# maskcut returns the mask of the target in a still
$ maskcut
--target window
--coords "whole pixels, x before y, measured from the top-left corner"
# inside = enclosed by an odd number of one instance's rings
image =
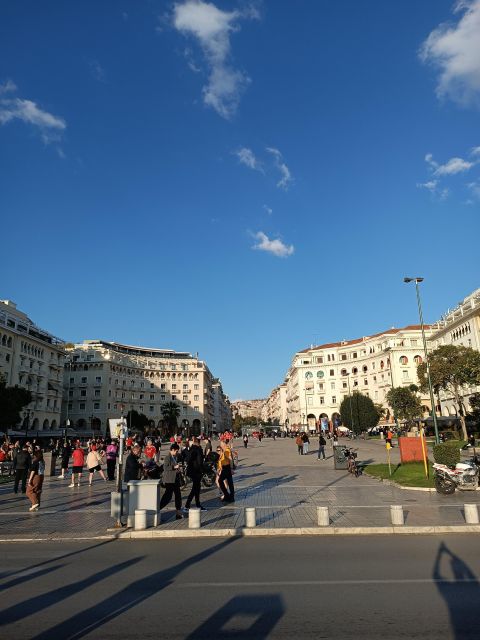
[[[86,397],[87,393],[86,389],[81,389],[80,395],[82,396],[80,397]]]
[[[199,389],[199,385],[198,384],[194,384],[194,390],[198,390]]]
[[[68,393],[69,397],[73,397],[73,390],[70,389]]]
[[[320,405],[324,405],[324,398],[322,395],[320,398]]]
[[[336,404],[336,396],[332,396],[332,404]]]
[[[358,373],[358,368],[354,367],[352,370],[352,374],[355,375],[359,374]]]
[[[79,406],[79,410],[81,411],[85,411],[85,403],[80,403]]]
[[[323,378],[324,376],[324,372],[322,371],[318,371],[317,374],[317,378]]]
[[[172,364],[171,367],[172,371],[175,370],[176,370],[176,364]]]
[[[318,357],[317,356],[316,361],[318,364],[323,364],[324,361],[323,357]]]
[[[357,352],[353,352],[351,357],[353,358],[351,359],[356,359],[357,357]]]
[[[310,364],[310,361],[308,360],[304,360],[303,359],[302,364],[306,365]]]
[[[109,402],[107,405],[107,409],[110,410],[111,409],[111,405]]]
[[[94,394],[95,397],[100,397],[100,391],[99,389],[95,389]]]
[[[154,383],[150,383],[150,388],[154,389],[152,388],[154,388]]]
[[[400,364],[405,365],[409,364],[408,363],[408,358],[404,355],[402,355],[399,360]]]
[[[172,385],[172,390],[175,390],[176,389],[176,385],[174,382]]]
[[[347,359],[347,355],[345,354],[341,354],[340,358],[342,361],[346,361]]]
[[[70,384],[74,384],[74,378],[72,377],[70,377],[69,382]]]
[[[149,399],[151,400],[155,400],[155,396],[154,394],[150,394],[150,395]]]
[[[70,402],[69,401],[68,406],[69,411],[71,411],[73,408],[73,404],[74,403]]]
[[[365,365],[362,368],[362,370],[365,374],[368,370],[368,367],[369,366]]]
[[[347,388],[347,383],[345,382],[343,382],[342,387],[342,388],[346,389],[344,388]]]
[[[166,390],[166,385],[165,383],[161,383],[161,387],[160,385],[161,390]]]
[[[88,356],[87,354],[86,360],[88,361],[92,361],[94,360],[94,356],[93,354],[89,354]]]
[[[163,393],[160,397],[161,402],[162,401],[165,401],[166,397]]]
[[[122,386],[126,386],[126,380],[123,380],[122,382]]]
[[[145,386],[143,381],[141,382],[140,383],[140,388],[144,388],[144,386]]]
[[[172,401],[175,401],[176,399],[176,395],[172,395]]]
[[[194,395],[194,401],[199,401],[199,395]]]
[[[330,369],[330,376],[334,376],[335,374],[335,373],[334,369]]]
[[[309,371],[308,370],[305,374],[305,378],[308,379],[314,378],[313,377],[313,373]]]
[[[95,404],[94,402],[94,410],[99,410],[100,408],[100,403],[96,402]]]
[[[150,405],[149,408],[149,410],[152,414],[154,411],[154,406]]]
[[[335,390],[335,383],[336,382],[332,381],[330,387],[331,385],[331,390]]]
[[[199,407],[198,406],[194,406],[194,411],[198,411],[197,412],[199,411]]]
[[[322,391],[323,391],[324,387],[324,384],[322,383],[318,383],[318,389]]]
[[[142,393],[139,394],[139,399],[143,400],[144,398],[144,394]]]
[[[307,403],[308,405],[312,405],[313,403],[313,399],[310,395],[307,399]]]
[[[403,370],[402,373],[402,377],[404,380],[408,380],[409,376],[409,374],[408,370]]]
[[[88,383],[87,382],[87,377],[82,377],[81,379],[81,383],[84,384]]]
[[[95,380],[96,384],[101,384],[102,380],[101,376],[96,376]]]
[[[183,389],[186,390],[188,389],[188,384],[183,384]]]
[[[364,379],[364,385],[368,385],[368,379]]]
[[[183,401],[186,402],[188,401],[188,397],[187,395],[183,395]]]
[[[423,361],[422,357],[420,355],[416,355],[414,358],[414,363],[417,365],[421,364]]]
[[[340,373],[341,373],[342,376],[346,376],[347,374],[347,369],[343,368],[345,369],[342,369]]]
[[[416,347],[417,345],[417,341],[418,343],[417,339],[412,339],[411,338],[410,343],[412,347]]]

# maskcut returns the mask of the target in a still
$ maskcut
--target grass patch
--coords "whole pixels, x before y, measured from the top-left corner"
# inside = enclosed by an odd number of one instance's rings
[[[364,469],[364,473],[373,477],[384,479],[390,479],[403,486],[432,488],[430,487],[434,487],[433,476],[433,468],[429,461],[429,478],[425,477],[424,463],[411,462],[403,464],[391,465],[392,476],[389,473],[389,468],[388,464],[373,464],[367,465]]]

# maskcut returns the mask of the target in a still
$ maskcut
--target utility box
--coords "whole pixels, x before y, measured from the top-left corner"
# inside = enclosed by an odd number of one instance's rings
[[[159,509],[160,501],[160,480],[144,480],[140,481],[137,480],[128,482],[128,506],[127,527],[133,527],[135,523],[135,510],[146,510],[147,523],[147,527],[156,526],[160,523],[160,513]]]
[[[348,470],[348,458],[346,454],[346,446],[338,445],[334,447],[333,446],[334,467],[335,470]]]
[[[56,475],[56,462],[57,456],[54,452],[50,451],[44,453],[45,473],[46,476],[52,477]]]

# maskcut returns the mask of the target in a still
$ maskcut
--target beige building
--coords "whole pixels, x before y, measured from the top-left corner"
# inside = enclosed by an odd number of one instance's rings
[[[109,418],[115,418],[132,410],[145,414],[153,427],[163,428],[164,424],[161,408],[166,402],[176,402],[180,409],[179,426],[187,427],[193,433],[211,432],[214,419],[215,402],[213,385],[214,379],[205,362],[190,353],[128,345],[98,340],[86,340],[67,349],[67,360],[64,377],[64,402],[62,412],[63,422],[70,421],[71,425],[79,429],[97,429],[105,431]]]
[[[439,321],[432,325],[432,332],[429,342],[429,348],[434,349],[442,345],[449,345],[470,347],[480,351],[480,288],[462,300],[453,310],[448,310]],[[438,408],[443,416],[453,416],[457,415],[458,408],[452,396],[441,391],[439,396],[440,404]],[[464,401],[466,412],[470,409],[468,399],[473,393],[480,392],[480,387],[464,388]]]
[[[262,409],[262,421],[278,425],[284,428],[287,417],[287,404],[286,400],[287,392],[287,383],[282,383],[282,384],[274,388],[265,402]]]
[[[243,418],[249,418],[254,417],[260,419],[262,418],[262,409],[266,399],[255,399],[253,400],[240,400],[234,401],[231,405],[232,415],[234,419],[236,415],[239,415]]]
[[[317,430],[321,424],[340,424],[339,408],[343,399],[351,393],[357,391],[366,395],[389,411],[385,396],[390,388],[418,384],[416,367],[424,358],[420,325],[412,325],[401,329],[394,328],[374,335],[352,340],[332,343],[311,347],[296,353],[286,377],[286,425],[291,429],[308,426],[311,431]],[[429,397],[425,395],[421,397],[424,414],[428,413],[430,405]],[[430,336],[430,328],[426,326],[426,333]]]
[[[29,390],[34,398],[24,411],[22,425],[10,425],[21,429],[42,430],[57,429],[60,425],[60,415],[62,399],[62,388],[64,361],[64,342],[36,325],[25,313],[17,309],[16,304],[8,300],[0,300],[0,371],[6,378],[8,386],[18,386]]]
[[[219,379],[215,379],[212,384],[214,408],[213,417],[213,430],[219,433],[232,428],[232,415],[229,397],[226,396],[223,390],[221,381]]]

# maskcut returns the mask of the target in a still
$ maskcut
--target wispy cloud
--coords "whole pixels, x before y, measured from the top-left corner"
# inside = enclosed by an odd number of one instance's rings
[[[427,153],[424,159],[433,171],[434,175],[440,176],[453,175],[467,171],[473,167],[475,163],[459,157],[452,157],[445,164],[440,164],[434,160],[432,153]]]
[[[42,138],[45,143],[58,142],[67,126],[64,119],[41,109],[36,103],[30,100],[15,97],[8,95],[16,92],[17,88],[13,82],[9,80],[0,87],[0,125],[5,125],[15,120],[19,120],[38,129]]]
[[[480,157],[480,146],[476,146],[478,147],[473,147],[470,152],[470,154],[474,157]]]
[[[94,79],[100,82],[106,82],[106,74],[105,70],[97,60],[90,60],[89,65],[91,74]]]
[[[252,249],[264,251],[283,258],[290,256],[294,253],[294,246],[285,244],[279,239],[270,239],[264,232],[260,231],[254,234],[254,238],[258,241],[253,245]]]
[[[273,211],[273,209],[267,205],[263,205],[263,209],[268,215],[272,215]]]
[[[468,189],[469,189],[474,197],[478,200],[480,200],[480,180],[478,180],[467,184]]]
[[[472,105],[480,106],[480,0],[457,0],[453,10],[455,14],[461,14],[456,24],[448,23],[440,25],[430,33],[420,49],[420,57],[423,62],[431,63],[440,70],[436,91],[439,98],[448,98],[462,105]]]
[[[267,147],[266,151],[273,155],[276,168],[280,171],[281,177],[276,186],[287,191],[293,180],[290,170],[284,161],[281,152],[277,148],[271,147]]]
[[[417,183],[417,187],[428,191],[431,195],[436,197],[441,200],[445,200],[450,194],[450,189],[446,187],[442,186],[442,180],[450,178],[454,176],[468,172],[474,167],[480,163],[480,147],[471,147],[469,154],[471,159],[468,160],[457,156],[451,158],[442,164],[435,160],[432,153],[427,153],[424,158],[431,173],[431,179],[424,182]],[[468,185],[469,187],[474,184],[473,182]]]
[[[445,200],[449,194],[449,189],[440,187],[438,180],[431,180],[424,183],[417,183],[417,187],[427,190],[433,196],[437,197],[441,200]]]
[[[173,13],[173,23],[176,29],[186,35],[190,35],[197,39],[202,49],[209,71],[208,83],[203,88],[203,99],[205,104],[213,109],[221,116],[226,119],[230,119],[236,112],[243,91],[250,80],[247,75],[230,64],[231,46],[230,37],[232,33],[239,30],[239,23],[242,19],[259,17],[252,10],[240,11],[223,11],[213,4],[202,0],[186,0],[180,3],[175,3]]]
[[[256,157],[252,150],[246,147],[243,147],[234,152],[238,159],[240,163],[246,166],[251,169],[263,172],[263,169],[260,161]]]

